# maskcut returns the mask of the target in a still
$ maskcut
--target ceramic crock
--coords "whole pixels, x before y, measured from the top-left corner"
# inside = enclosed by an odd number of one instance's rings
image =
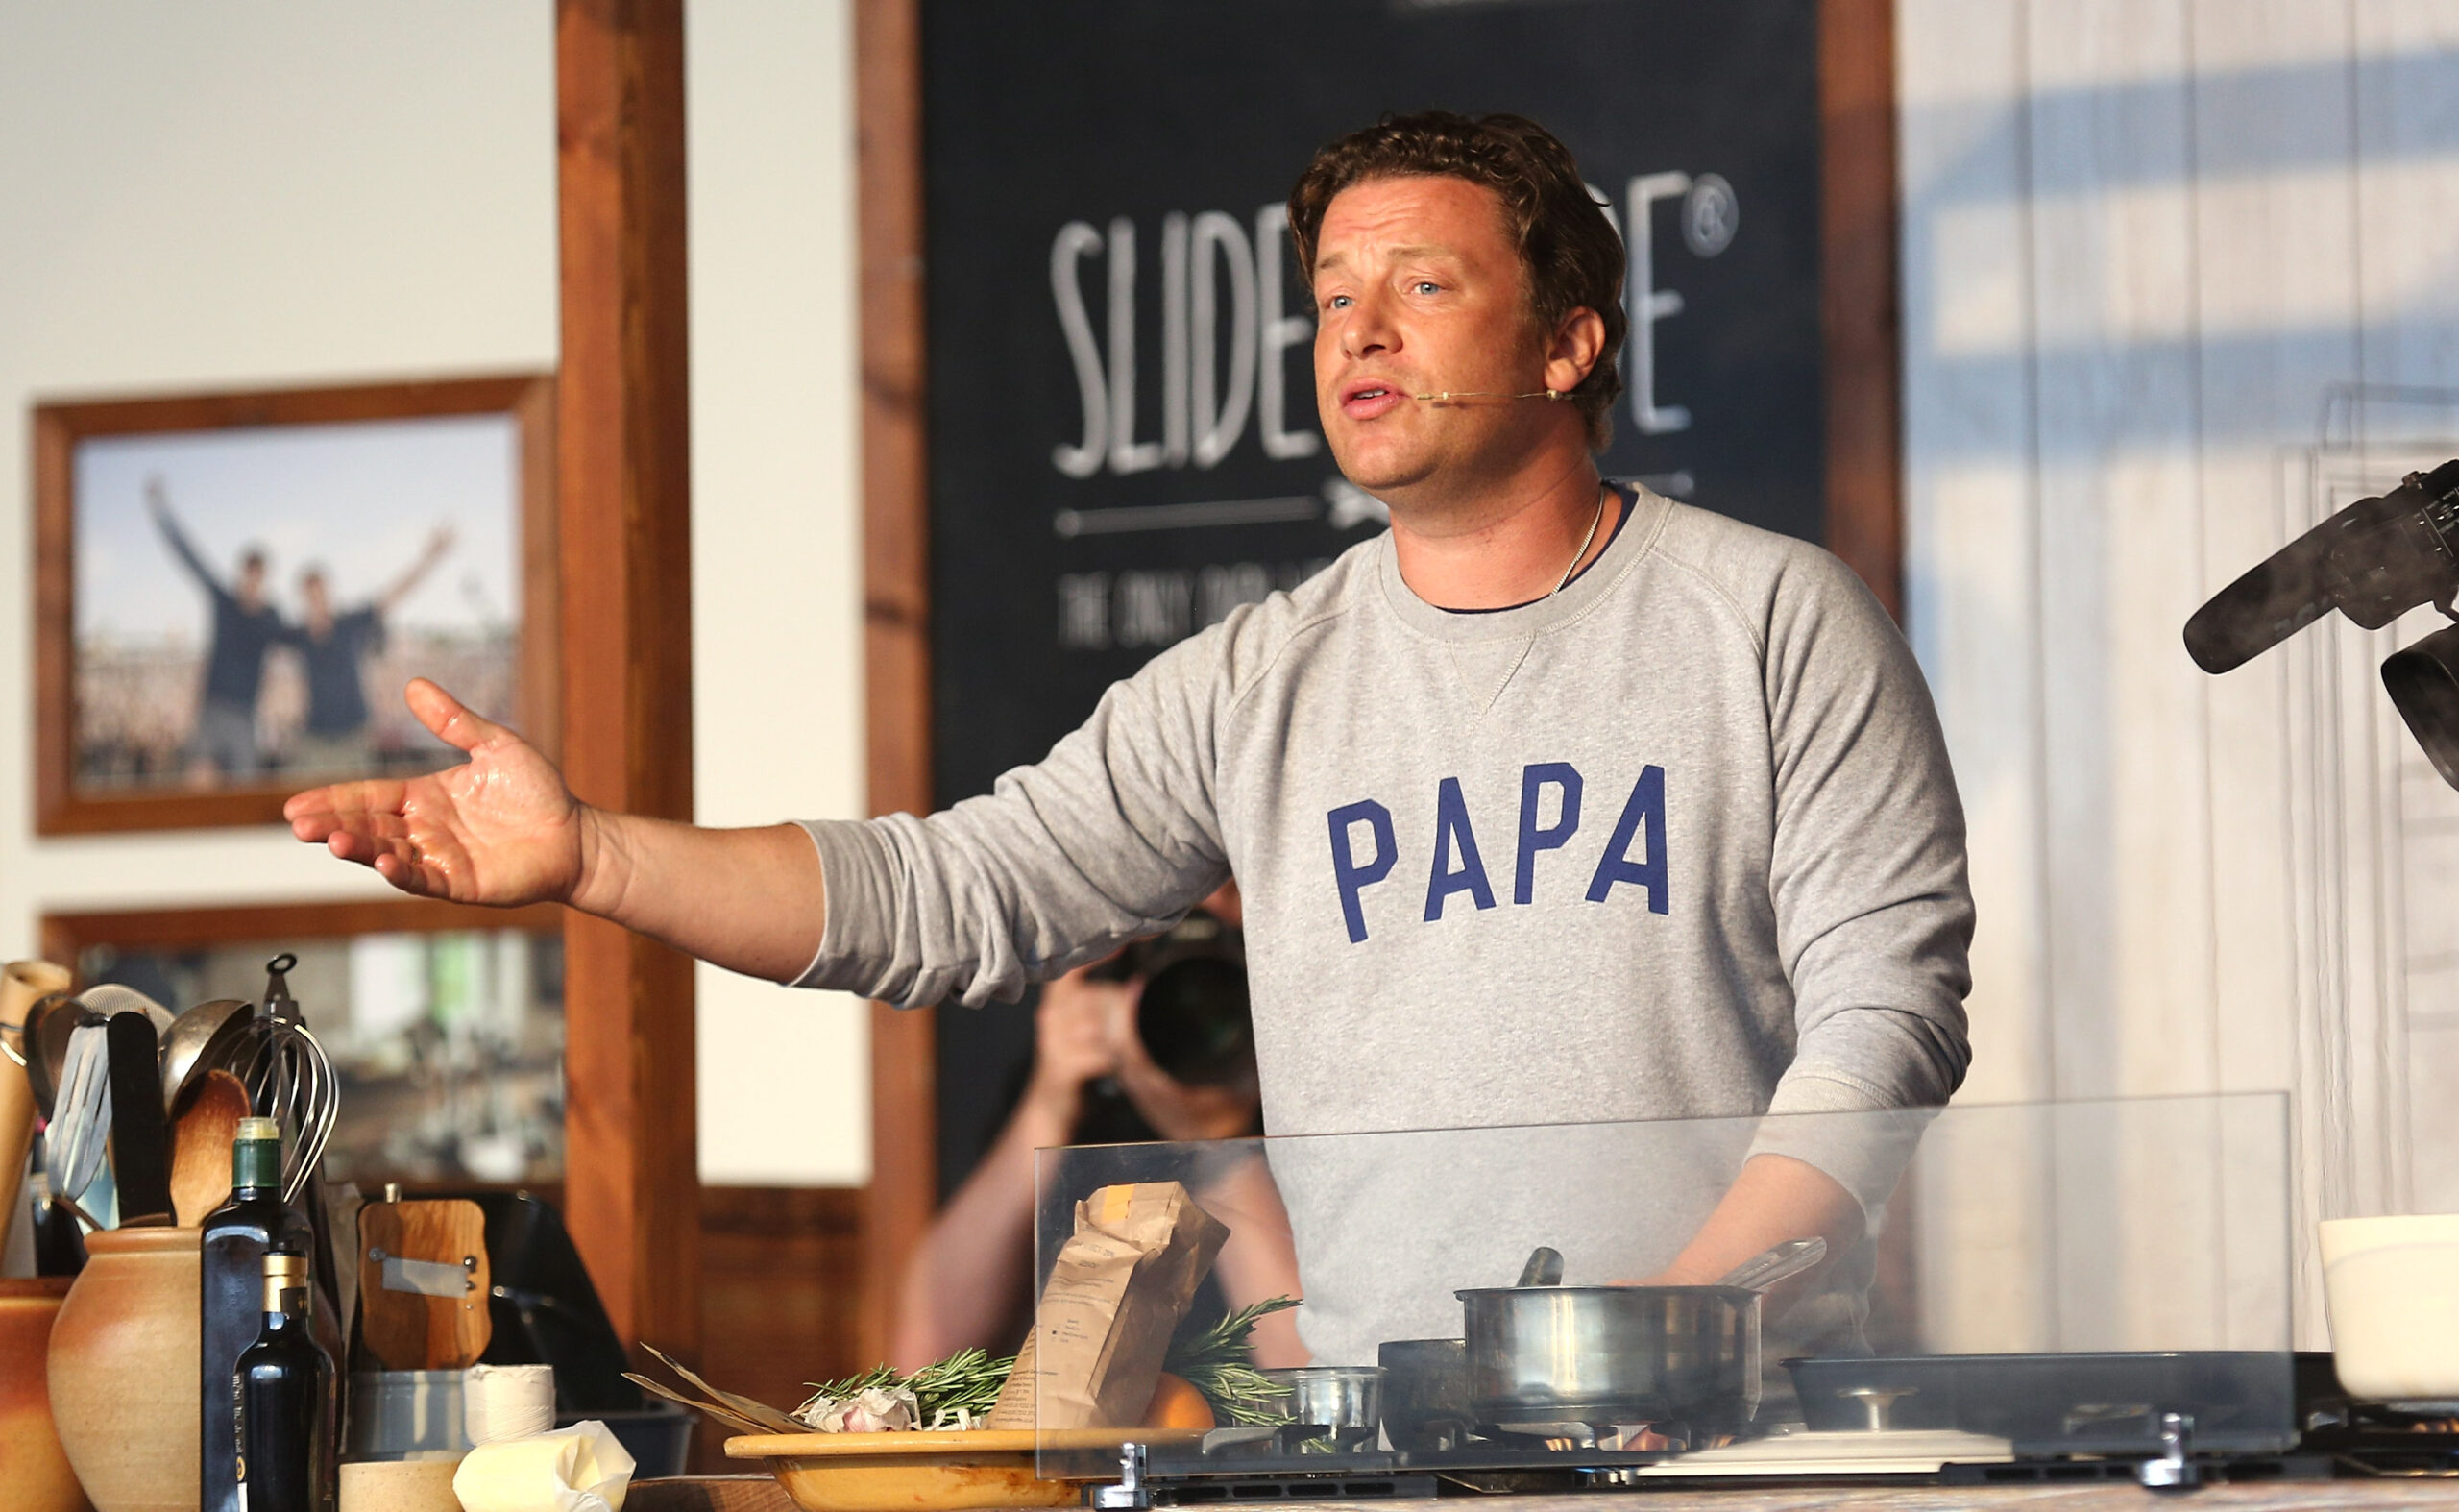
[[[193,1228],[142,1228],[96,1232],[85,1236],[89,1259],[59,1310],[48,1352],[49,1397],[60,1441],[97,1512],[196,1512],[200,1504],[200,1231]]]
[[[69,1282],[63,1278],[0,1280],[0,1486],[8,1487],[7,1505],[18,1512],[85,1512],[88,1505],[54,1428],[44,1363],[50,1336]]]
[[[2412,1403],[2431,1412],[2459,1398],[2459,1213],[2341,1219],[2319,1224],[2325,1303],[2336,1371],[2341,1386],[2358,1401]]]

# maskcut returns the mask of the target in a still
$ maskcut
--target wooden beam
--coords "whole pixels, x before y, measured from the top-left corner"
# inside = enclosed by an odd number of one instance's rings
[[[1818,26],[1822,174],[1821,296],[1825,354],[1826,538],[1829,549],[1857,571],[1890,613],[1901,619],[1903,540],[1900,410],[1900,320],[1893,22],[1893,0],[1820,0]]]
[[[932,805],[920,88],[919,0],[857,0],[855,14],[860,223],[859,228],[868,798],[873,813],[928,813]],[[935,1011],[902,1012],[876,1003],[871,1010],[872,1174],[864,1207],[863,1358],[883,1359],[897,1280],[937,1207]]]
[[[682,0],[559,0],[556,8],[561,308],[557,475],[564,620],[564,770],[574,792],[590,803],[685,821],[693,817]],[[693,965],[682,954],[576,913],[566,922],[567,1224],[622,1336],[694,1357],[700,1333]]]

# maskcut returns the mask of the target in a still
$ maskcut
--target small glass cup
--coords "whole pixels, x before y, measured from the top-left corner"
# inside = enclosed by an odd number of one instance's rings
[[[1284,1392],[1283,1407],[1292,1420],[1292,1434],[1301,1451],[1357,1453],[1375,1450],[1380,1425],[1384,1370],[1374,1366],[1307,1366],[1261,1371],[1262,1375]]]

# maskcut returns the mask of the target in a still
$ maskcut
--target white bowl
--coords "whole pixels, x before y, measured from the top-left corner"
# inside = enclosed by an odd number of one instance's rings
[[[2343,1387],[2355,1399],[2377,1402],[2447,1402],[2459,1399],[2459,1214],[2332,1220],[2319,1224],[2325,1302],[2338,1377]]]

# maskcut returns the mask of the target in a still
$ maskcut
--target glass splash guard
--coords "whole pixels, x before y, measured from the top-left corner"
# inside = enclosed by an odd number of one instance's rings
[[[1518,1473],[1580,1469],[1592,1483],[1722,1474],[1936,1472],[1943,1466],[2066,1457],[2155,1458],[2170,1447],[2265,1454],[2293,1447],[2289,1149],[2284,1096],[2263,1093],[1725,1119],[1421,1131],[1045,1149],[1036,1163],[1036,1307],[1027,1375],[1043,1475],[1115,1478],[1124,1442],[1142,1444],[1147,1473],[1162,1478],[1430,1475],[1497,1490]],[[1826,1247],[1815,1266],[1764,1291],[1701,1283],[1775,1246],[1815,1237]],[[1284,1296],[1303,1301],[1257,1322],[1243,1351],[1221,1348],[1224,1316]],[[1158,1373],[1190,1379],[1207,1404]]]

